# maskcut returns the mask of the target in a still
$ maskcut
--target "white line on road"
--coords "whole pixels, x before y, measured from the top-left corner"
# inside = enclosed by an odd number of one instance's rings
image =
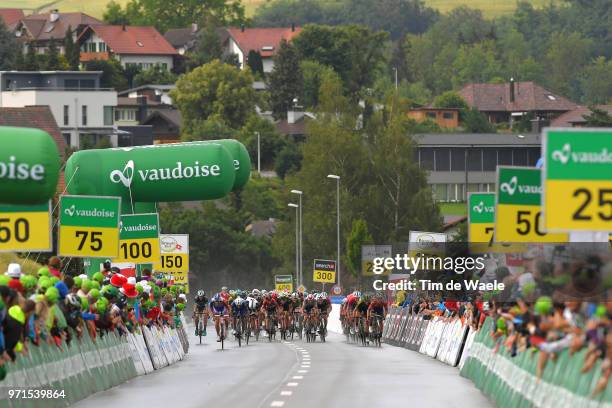
[[[292,387],[297,387],[298,385],[298,383],[296,382],[291,382],[287,383],[287,386]]]
[[[298,373],[302,373],[303,374],[308,372],[308,370],[298,370]]]
[[[295,375],[297,376],[293,376],[292,379],[296,380],[303,379],[304,377],[300,375]]]
[[[286,390],[282,391],[281,391],[280,395],[283,396],[290,396],[292,395],[292,391]]]
[[[284,405],[284,401],[274,401],[269,405],[272,407],[282,407]]]

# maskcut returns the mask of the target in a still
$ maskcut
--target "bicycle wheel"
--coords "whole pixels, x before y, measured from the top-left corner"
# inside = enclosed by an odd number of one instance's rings
[[[224,343],[226,331],[225,322],[222,320],[220,323],[221,327],[220,328],[221,334],[220,332],[221,343],[221,347],[223,351],[224,349]]]
[[[198,326],[199,344],[202,344],[202,321],[201,317],[198,321]]]
[[[240,347],[241,347],[242,333],[242,328],[241,319],[237,319],[236,322],[236,329],[235,327],[236,334],[235,336],[238,342],[239,346]]]
[[[243,317],[242,324],[243,328],[246,327],[245,332],[245,336],[246,344],[248,347],[249,341],[249,339],[251,334],[251,330],[247,320]]]

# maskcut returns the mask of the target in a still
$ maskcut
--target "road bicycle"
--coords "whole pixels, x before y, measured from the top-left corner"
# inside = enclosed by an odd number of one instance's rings
[[[358,319],[357,323],[358,327],[358,338],[362,346],[367,346],[368,344],[368,330],[366,318],[362,316],[361,315]]]
[[[205,337],[206,323],[207,319],[206,314],[205,312],[198,312],[193,315],[197,317],[197,319],[196,332],[199,337],[199,344],[202,344],[202,338],[203,334]]]
[[[221,346],[221,349],[224,350],[224,341],[226,337],[227,327],[229,316],[230,315],[224,315],[222,316],[218,314],[216,314],[214,318],[219,320],[219,334]]]
[[[299,339],[302,340],[303,336],[303,317],[302,313],[298,311],[294,311],[293,314],[293,324],[295,331],[298,335]]]
[[[275,337],[275,336],[277,324],[278,324],[276,318],[276,313],[274,312],[268,312],[268,316],[267,323],[266,331],[268,334],[268,339],[270,343]]]
[[[260,340],[259,339],[260,330],[260,326],[258,318],[258,312],[250,312],[249,317],[249,335],[250,335],[254,336],[256,341]]]
[[[371,314],[372,324],[372,329],[370,333],[370,338],[376,346],[381,347],[382,330],[383,324],[383,316],[376,314]]]

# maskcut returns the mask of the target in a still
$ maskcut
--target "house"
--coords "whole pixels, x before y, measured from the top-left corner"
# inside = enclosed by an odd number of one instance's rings
[[[35,128],[40,129],[46,132],[54,139],[59,153],[62,157],[66,154],[67,145],[65,141],[49,106],[29,106],[25,107],[0,107],[0,126],[22,127]]]
[[[417,146],[415,159],[418,163],[420,168],[427,171],[428,182],[436,200],[448,202],[465,201],[466,192],[495,192],[496,170],[498,165],[522,166],[535,166],[541,155],[541,133],[511,134],[506,133],[484,134],[458,133],[442,133],[440,134],[419,134],[414,137]]]
[[[172,105],[172,99],[168,93],[177,87],[174,84],[170,85],[164,85],[148,84],[125,90],[118,93],[120,97],[136,98],[141,96],[145,96],[150,104],[155,103],[155,102],[168,105]]]
[[[140,124],[152,126],[154,143],[156,144],[175,143],[180,141],[180,131],[182,124],[182,118],[179,110],[174,108],[166,107],[152,110],[148,117]]]
[[[587,107],[583,106],[579,106],[574,109],[563,114],[552,120],[549,127],[583,127],[586,123],[586,119],[583,117],[589,115],[593,112]],[[596,108],[606,112],[610,115],[612,115],[612,105],[597,105]]]
[[[459,113],[460,109],[452,108],[443,108],[422,107],[418,108],[415,108],[408,111],[408,116],[418,122],[422,122],[426,120],[430,120],[436,123],[440,128],[451,129],[459,127]]]
[[[24,18],[25,16],[22,9],[12,8],[0,8],[0,19],[3,21],[7,28],[11,27],[20,20]]]
[[[182,56],[194,50],[197,45],[199,35],[201,30],[195,22],[190,27],[186,28],[170,29],[164,34],[165,39],[177,50],[178,54]],[[221,45],[225,44],[229,36],[227,29],[223,28],[217,28],[216,31],[218,38]]]
[[[75,42],[79,33],[89,24],[101,24],[101,21],[84,13],[77,12],[61,13],[56,9],[48,13],[32,14],[20,19],[13,27],[13,31],[19,43],[23,45],[25,50],[29,46],[33,46],[37,53],[45,53],[53,41],[62,55],[65,51],[63,46],[66,33],[69,27]]]
[[[111,144],[117,146],[117,137],[113,122],[113,110],[117,103],[117,96],[116,91],[99,87],[102,71],[0,71],[0,107],[21,107],[41,105],[49,106],[56,122],[59,126],[63,137],[68,145],[75,148],[92,147],[102,138],[110,139]]]
[[[259,52],[262,58],[264,74],[270,73],[273,68],[273,57],[277,51],[282,40],[290,41],[301,32],[301,28],[293,26],[288,28],[246,28],[243,26],[239,28],[227,28],[229,36],[226,43],[226,52],[229,54],[237,54],[241,69],[244,69],[247,63],[247,58],[250,51],[254,51]]]
[[[304,112],[303,108],[299,106],[295,106],[287,111],[287,118],[276,121],[275,126],[278,132],[298,142],[304,141],[306,132],[306,122],[315,118],[315,116],[309,112]]]
[[[112,57],[117,59],[123,67],[136,66],[143,70],[156,66],[172,71],[174,64],[174,57],[178,54],[174,48],[153,26],[137,26],[93,24],[86,27],[80,35],[77,41],[81,49],[81,63],[93,60],[107,60]]]
[[[246,226],[245,232],[249,232],[252,236],[259,238],[264,237],[271,237],[276,231],[277,226],[279,221],[273,218],[266,220],[257,220],[253,222]]]
[[[552,92],[533,82],[516,82],[512,80],[508,83],[499,84],[477,83],[472,83],[464,86],[460,94],[470,107],[474,107],[487,116],[490,123],[508,123],[512,126],[513,122],[527,114],[532,114],[538,119],[551,120],[568,111],[575,109],[577,105],[568,99]]]

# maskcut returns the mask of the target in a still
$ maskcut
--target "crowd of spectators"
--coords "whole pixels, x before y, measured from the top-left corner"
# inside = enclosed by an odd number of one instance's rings
[[[182,288],[161,277],[155,278],[149,270],[144,270],[141,278],[126,277],[116,268],[111,268],[110,263],[105,263],[103,270],[92,275],[72,275],[61,273],[61,259],[52,256],[46,266],[40,268],[36,274],[22,273],[21,266],[16,263],[9,264],[6,273],[0,276],[0,380],[5,378],[8,365],[31,347],[35,347],[45,342],[62,349],[71,342],[78,341],[87,332],[93,341],[111,331],[121,335],[137,330],[139,325],[180,326],[180,312],[185,308],[186,298]]]

